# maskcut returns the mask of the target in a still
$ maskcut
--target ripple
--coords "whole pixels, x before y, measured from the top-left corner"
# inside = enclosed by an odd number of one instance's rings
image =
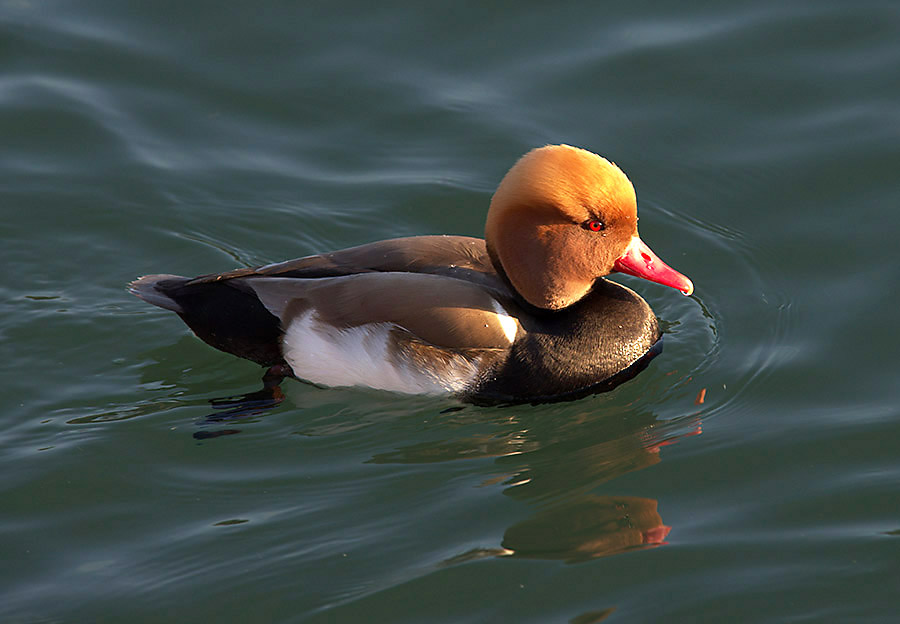
[[[679,240],[682,248],[702,251],[671,263],[693,278],[696,288],[694,296],[683,300],[650,292],[652,306],[664,324],[667,335],[663,354],[656,363],[670,380],[655,400],[660,406],[685,404],[688,396],[694,397],[703,387],[709,390],[703,405],[697,411],[705,417],[741,410],[748,406],[746,396],[802,350],[794,335],[798,320],[795,303],[787,293],[786,285],[762,248],[752,244],[746,235],[733,227],[683,216],[666,209],[651,206],[652,219],[664,228],[668,236]],[[635,282],[635,287],[647,288]],[[707,268],[715,266],[715,273]]]

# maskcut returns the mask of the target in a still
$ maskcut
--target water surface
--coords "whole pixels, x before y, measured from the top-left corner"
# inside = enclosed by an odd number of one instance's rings
[[[900,12],[893,2],[730,2],[672,6],[652,1],[622,4],[367,5],[36,2],[0,1],[0,212],[3,216],[0,340],[4,401],[0,442],[0,619],[11,622],[144,621],[402,622],[895,621],[900,536],[897,323],[900,127]],[[170,313],[145,305],[124,292],[126,282],[145,273],[199,274],[290,258],[389,237],[436,233],[480,235],[492,190],[513,161],[533,146],[560,142],[583,146],[617,161],[636,185],[644,240],[697,285],[694,297],[621,276],[651,303],[667,332],[664,352],[637,378],[612,392],[570,403],[497,409],[355,389],[323,389],[289,381],[286,402],[272,411],[215,424],[209,400],[257,390],[261,370],[203,345]],[[198,441],[194,433],[227,430],[232,434]]]

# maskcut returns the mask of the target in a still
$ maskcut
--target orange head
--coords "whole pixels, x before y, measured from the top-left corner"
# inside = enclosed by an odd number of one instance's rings
[[[621,271],[674,287],[688,294],[694,290],[690,280],[666,265],[638,238],[636,200],[632,184],[617,166],[592,152],[565,145],[555,145],[535,149],[523,156],[504,177],[492,199],[485,229],[487,247],[495,266],[507,276],[513,286],[526,301],[540,308],[555,310],[571,305],[587,293],[596,279],[615,271]]]

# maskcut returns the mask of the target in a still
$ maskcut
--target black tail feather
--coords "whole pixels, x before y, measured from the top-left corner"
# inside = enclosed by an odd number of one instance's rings
[[[282,330],[279,320],[266,309],[252,291],[235,287],[226,280],[218,282],[189,283],[189,279],[171,275],[154,275],[143,277],[131,283],[129,288],[132,293],[151,304],[176,312],[197,336],[206,343],[222,351],[268,366],[284,363],[281,347]]]

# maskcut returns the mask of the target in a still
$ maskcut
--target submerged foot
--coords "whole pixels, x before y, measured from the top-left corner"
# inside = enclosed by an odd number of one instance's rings
[[[263,386],[260,390],[243,395],[210,399],[209,402],[214,409],[221,410],[208,414],[200,424],[210,424],[263,414],[279,405],[286,398],[280,386],[284,378],[290,375],[290,370],[285,365],[276,365],[269,368],[262,378]],[[241,430],[231,429],[216,431],[197,431],[192,436],[197,439],[205,439],[238,433]]]

